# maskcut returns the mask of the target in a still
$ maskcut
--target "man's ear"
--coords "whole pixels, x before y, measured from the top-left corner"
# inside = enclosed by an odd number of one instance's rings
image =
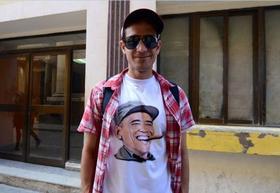
[[[125,53],[125,44],[123,40],[120,40],[119,44],[121,49],[123,53],[124,55]]]
[[[120,126],[116,126],[115,134],[118,139],[121,140],[122,140],[122,136],[121,136],[120,132],[122,128]]]
[[[160,52],[162,45],[162,41],[160,39],[158,42],[157,48],[156,46],[157,51],[156,49],[157,54],[157,56]]]

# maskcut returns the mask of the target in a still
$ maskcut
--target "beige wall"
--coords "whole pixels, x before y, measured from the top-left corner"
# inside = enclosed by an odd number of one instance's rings
[[[44,1],[40,0],[34,1],[27,0],[23,1],[12,1],[9,3],[0,4],[0,39],[6,38],[26,36],[54,33],[58,32],[73,31],[79,30],[86,29],[86,10],[88,1],[67,1],[63,0],[59,1]]]
[[[9,1],[8,3],[4,3],[0,4],[0,8],[1,12],[0,22],[19,20],[35,17],[45,16],[50,15],[63,13],[67,13],[75,11],[83,10],[87,9],[89,2],[90,1],[84,0],[72,0],[74,1],[62,0],[58,1],[54,0],[47,0],[49,1],[39,0],[34,1],[32,0],[20,0],[16,1]],[[52,21],[50,22],[54,22],[56,21]]]
[[[221,153],[213,152],[193,151],[189,151],[190,159],[190,193],[280,193],[280,157],[270,156],[249,155],[237,153]]]
[[[86,61],[87,59],[86,66],[86,80],[85,91],[86,89],[85,98],[87,99],[90,93],[90,89],[96,84],[100,81],[106,79],[107,61],[107,42],[108,8],[108,1],[104,1],[99,1],[91,1],[90,0],[91,4],[88,8],[87,13],[87,36]]]

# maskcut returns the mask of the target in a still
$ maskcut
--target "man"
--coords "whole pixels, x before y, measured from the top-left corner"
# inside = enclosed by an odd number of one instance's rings
[[[20,150],[20,144],[21,140],[22,132],[24,125],[24,114],[23,110],[19,110],[21,111],[16,111],[13,116],[13,125],[16,130],[16,144],[15,149],[16,151]],[[25,97],[23,92],[18,91],[18,92],[15,93],[15,98],[14,100],[16,105],[23,106],[25,102],[24,100],[24,96]],[[35,141],[36,148],[37,147],[39,147],[41,140],[38,136],[34,131],[33,128],[32,128],[31,131],[30,135],[32,136]],[[32,127],[33,127],[34,122],[35,120],[35,115],[33,112],[31,115],[31,119]]]
[[[153,121],[157,116],[159,112],[156,108],[152,106],[148,106],[138,101],[130,101],[119,106],[115,114],[115,120],[116,126],[115,131],[117,138],[123,142],[123,145],[118,151],[115,155],[115,159],[130,161],[143,162],[156,160],[152,153],[150,153],[151,140],[159,139],[164,136],[155,136],[155,130],[153,126]]]
[[[84,132],[85,138],[81,163],[81,179],[83,192],[106,193],[188,193],[188,156],[181,151],[186,145],[184,136],[184,132],[194,124],[191,112],[187,98],[183,90],[178,86],[179,98],[179,105],[169,88],[175,86],[152,69],[154,63],[160,51],[161,45],[160,35],[164,27],[162,20],[155,12],[147,9],[139,9],[129,14],[126,18],[122,27],[120,47],[128,62],[128,68],[119,74],[106,81],[101,82],[93,88],[89,99],[80,125],[78,131]],[[115,154],[122,145],[120,141],[113,133],[116,124],[113,119],[118,107],[129,101],[139,101],[143,104],[156,107],[159,112],[157,117],[153,122],[156,135],[164,135],[161,139],[156,140],[151,143],[150,150],[155,158],[155,161],[137,162],[130,162],[123,160],[116,159]],[[110,87],[113,93],[105,109],[104,115],[102,112],[102,105],[104,88]]]

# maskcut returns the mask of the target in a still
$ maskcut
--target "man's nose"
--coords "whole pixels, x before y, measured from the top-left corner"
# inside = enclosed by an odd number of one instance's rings
[[[136,51],[143,52],[147,51],[147,49],[145,45],[142,40],[140,40],[136,48],[138,50]]]
[[[143,132],[152,132],[153,131],[153,127],[145,125],[143,127]]]

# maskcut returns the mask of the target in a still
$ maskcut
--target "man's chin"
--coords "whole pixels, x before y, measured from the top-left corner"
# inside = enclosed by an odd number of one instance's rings
[[[138,58],[140,59],[135,59],[135,66],[142,67],[147,67],[145,68],[151,67],[153,63],[151,61],[149,58],[140,58],[142,59]]]
[[[150,143],[149,145],[145,145],[145,147],[142,147],[140,151],[138,151],[138,154],[141,155],[142,158],[142,155],[148,155],[148,154],[150,150]],[[139,146],[138,145],[138,147],[139,147]]]

